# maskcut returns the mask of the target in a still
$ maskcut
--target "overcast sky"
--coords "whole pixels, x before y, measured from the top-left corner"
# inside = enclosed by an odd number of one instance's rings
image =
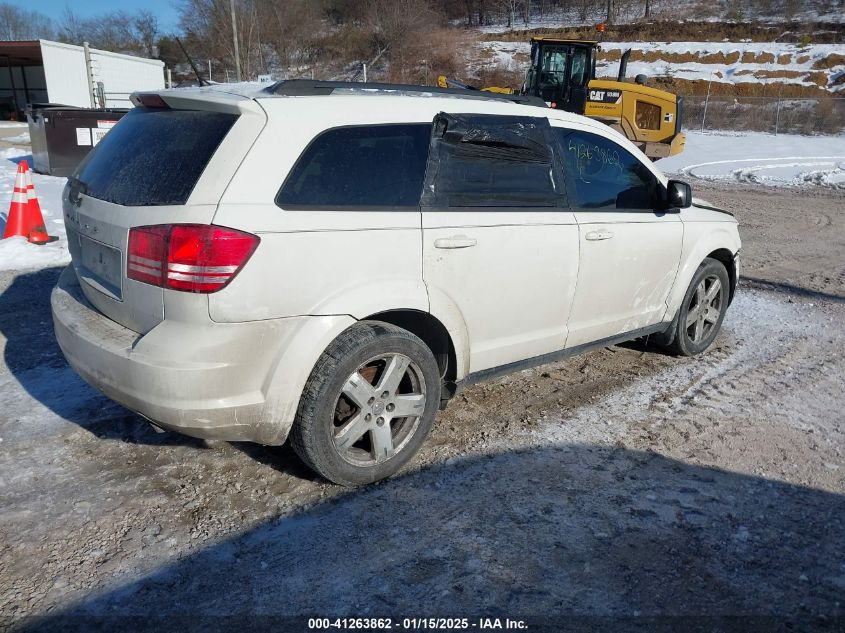
[[[178,16],[175,6],[177,0],[121,0],[117,3],[112,0],[76,0],[72,3],[67,0],[39,0],[39,2],[29,6],[59,22],[66,6],[70,6],[83,17],[88,18],[120,9],[131,11],[143,8],[149,9],[158,17],[160,28],[164,33],[174,30],[177,24]]]

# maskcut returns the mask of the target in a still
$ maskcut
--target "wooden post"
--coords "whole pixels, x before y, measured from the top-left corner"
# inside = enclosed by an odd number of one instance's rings
[[[704,131],[706,116],[711,88],[712,80],[712,71],[708,83],[708,89],[706,98],[704,108],[701,125],[701,131]]]
[[[83,44],[84,57],[88,87],[88,91],[90,106],[92,109],[96,107],[92,69],[92,64],[89,44],[86,40]]]

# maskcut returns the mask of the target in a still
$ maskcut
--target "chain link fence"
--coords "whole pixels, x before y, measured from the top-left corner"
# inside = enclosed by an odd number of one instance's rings
[[[761,131],[776,134],[838,134],[845,131],[845,97],[816,98],[738,97],[703,95],[683,96],[683,128],[688,131],[703,130]]]

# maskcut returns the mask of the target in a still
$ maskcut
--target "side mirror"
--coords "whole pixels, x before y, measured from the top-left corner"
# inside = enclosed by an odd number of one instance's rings
[[[685,182],[677,180],[669,180],[667,184],[666,197],[666,205],[669,209],[673,208],[682,209],[690,207],[692,203],[692,190],[690,185]]]

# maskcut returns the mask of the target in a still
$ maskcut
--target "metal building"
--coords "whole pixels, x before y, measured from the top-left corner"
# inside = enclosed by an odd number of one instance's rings
[[[156,90],[165,88],[164,65],[162,61],[45,40],[0,42],[0,118],[9,119],[14,112],[19,120],[27,105],[49,103],[88,108],[130,108],[129,94],[137,90]]]

